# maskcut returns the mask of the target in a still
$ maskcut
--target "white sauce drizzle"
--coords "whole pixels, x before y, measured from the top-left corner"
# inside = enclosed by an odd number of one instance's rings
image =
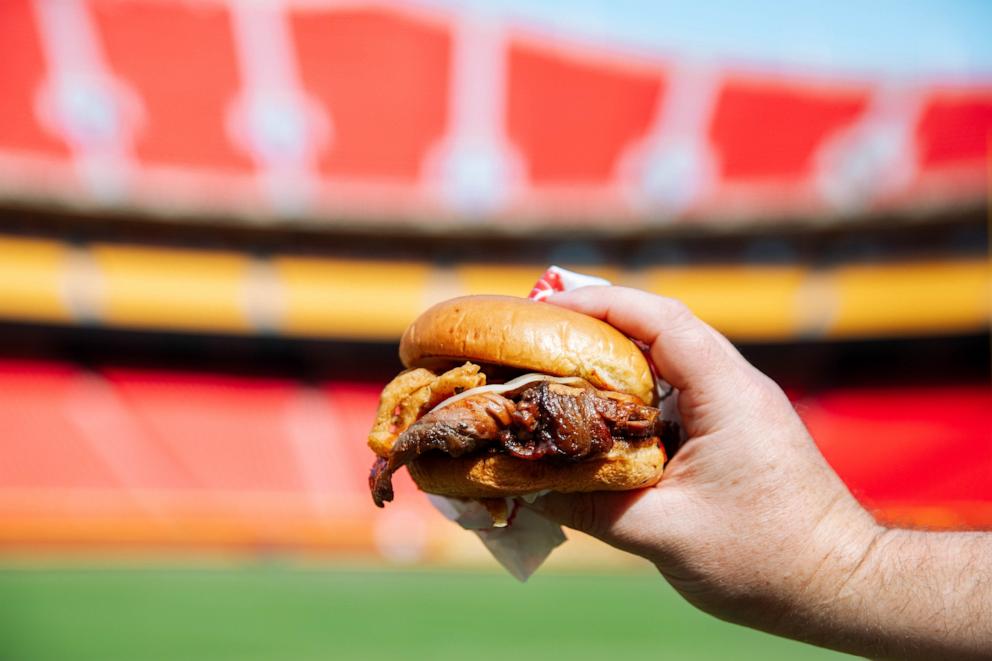
[[[485,385],[469,389],[451,396],[437,404],[430,412],[433,412],[450,405],[465,398],[485,393],[495,393],[500,394],[516,390],[533,382],[548,381],[561,384],[574,385],[581,385],[586,383],[581,377],[557,377],[536,373],[527,373],[505,383]]]

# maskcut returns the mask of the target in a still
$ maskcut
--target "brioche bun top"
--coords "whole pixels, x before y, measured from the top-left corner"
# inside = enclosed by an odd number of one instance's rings
[[[405,330],[400,343],[400,359],[406,367],[446,368],[468,361],[558,376],[579,376],[598,389],[631,394],[649,405],[653,402],[655,390],[654,380],[649,364],[641,351],[632,341],[610,325],[592,317],[551,304],[511,296],[478,295],[455,298],[439,303],[428,309]]]

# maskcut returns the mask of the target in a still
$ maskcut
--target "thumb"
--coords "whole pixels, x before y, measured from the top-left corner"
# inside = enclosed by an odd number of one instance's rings
[[[657,546],[655,530],[659,522],[656,513],[661,504],[658,489],[642,489],[633,491],[610,492],[566,493],[551,492],[526,506],[547,518],[566,527],[586,533],[619,549],[647,557],[648,550]]]

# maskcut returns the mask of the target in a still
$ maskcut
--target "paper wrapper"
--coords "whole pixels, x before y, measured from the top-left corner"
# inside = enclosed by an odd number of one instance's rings
[[[504,527],[493,527],[491,514],[479,501],[449,498],[432,494],[428,496],[432,503],[445,517],[474,532],[498,562],[516,578],[522,582],[526,581],[543,562],[555,547],[567,540],[560,526],[523,507],[514,499],[510,504],[510,524]]]
[[[478,501],[429,495],[430,502],[447,518],[474,532],[498,562],[520,581],[526,581],[554,549],[567,540],[560,526],[521,506],[519,500],[532,502],[546,494],[534,493],[515,499],[506,499],[507,523],[495,528],[490,510]],[[577,273],[555,266],[550,266],[539,279],[528,297],[535,300],[543,300],[555,293],[586,286],[612,284],[605,279]],[[663,415],[666,419],[676,419],[675,393],[656,375]]]
[[[612,283],[608,280],[593,276],[577,273],[552,265],[546,270],[535,284],[527,298],[541,301],[556,293],[587,286],[608,286]]]

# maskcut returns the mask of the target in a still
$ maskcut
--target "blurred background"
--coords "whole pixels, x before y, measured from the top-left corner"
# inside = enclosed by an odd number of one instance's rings
[[[550,262],[682,299],[785,387],[828,460],[862,502],[886,523],[941,529],[992,528],[992,389],[990,383],[989,153],[992,136],[992,10],[986,3],[943,0],[813,3],[710,2],[341,2],[330,0],[3,0],[0,20],[0,659],[256,659],[521,657],[812,658],[831,654],[716,622],[681,602],[646,564],[574,535],[525,586],[503,573],[472,535],[443,520],[403,475],[395,502],[380,512],[371,503],[365,478],[373,457],[364,442],[381,387],[400,369],[395,346],[404,326],[431,302],[466,293],[525,294]]]

